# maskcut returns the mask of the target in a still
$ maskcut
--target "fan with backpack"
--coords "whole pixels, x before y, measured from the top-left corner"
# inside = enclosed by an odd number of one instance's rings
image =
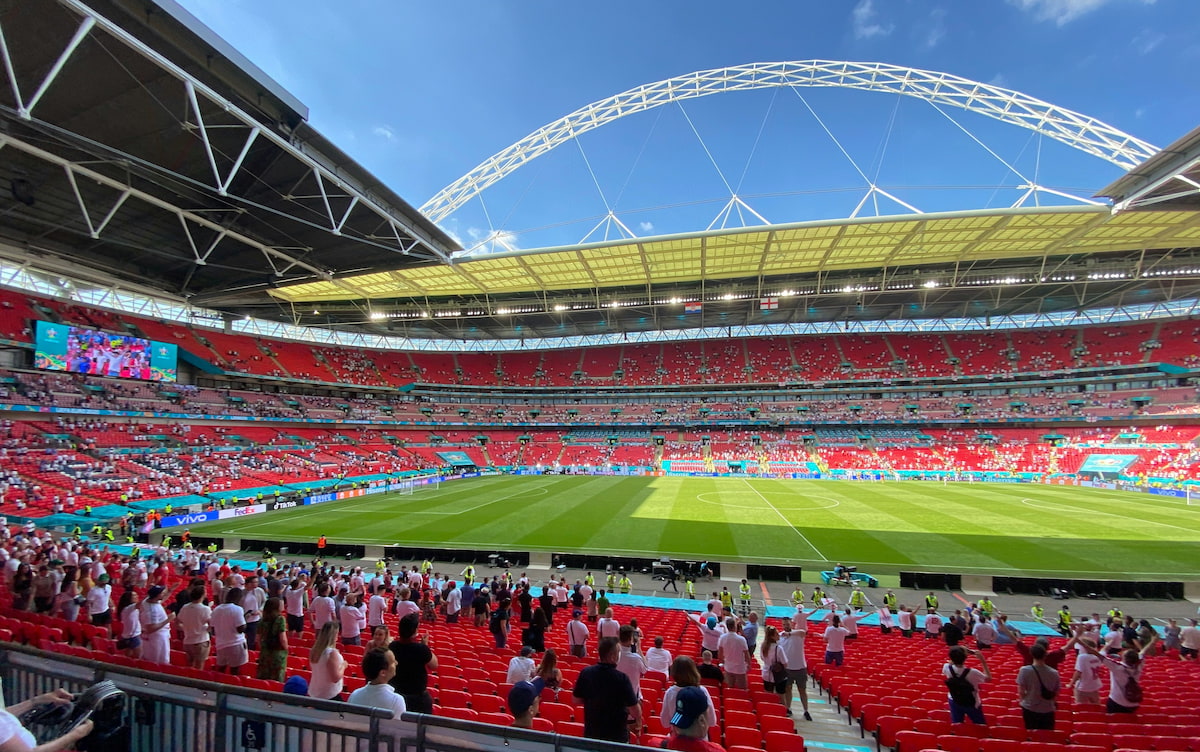
[[[37,706],[20,716],[20,722],[40,740],[57,739],[90,720],[93,725],[92,731],[74,746],[81,752],[123,752],[130,748],[130,729],[126,719],[125,708],[127,695],[111,681],[106,680],[97,683],[74,697],[72,702],[64,704],[45,704]]]

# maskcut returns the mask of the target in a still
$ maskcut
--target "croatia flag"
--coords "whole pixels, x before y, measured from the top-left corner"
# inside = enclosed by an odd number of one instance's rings
[[[702,313],[702,302],[689,302],[684,304],[684,312],[689,314],[692,313]]]
[[[767,311],[778,309],[779,305],[779,301],[778,297],[765,297],[760,299],[760,310]]]

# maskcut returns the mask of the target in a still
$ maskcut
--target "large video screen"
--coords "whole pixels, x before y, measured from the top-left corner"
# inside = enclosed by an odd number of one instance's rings
[[[44,369],[103,376],[170,382],[177,381],[177,345],[122,335],[110,334],[86,328],[40,321],[36,323],[35,338],[35,366]]]

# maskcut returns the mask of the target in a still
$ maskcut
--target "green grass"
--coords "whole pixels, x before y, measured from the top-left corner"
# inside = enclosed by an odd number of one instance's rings
[[[859,565],[862,571],[885,574],[903,570],[1089,578],[1183,579],[1200,577],[1200,506],[1188,506],[1182,499],[1074,487],[974,483],[809,481],[665,477],[505,476],[453,482],[405,496],[394,494],[362,497],[293,510],[191,526],[197,536],[225,535],[276,541],[311,541],[323,533],[334,543],[479,548],[687,558],[797,565],[813,572],[836,560]]]

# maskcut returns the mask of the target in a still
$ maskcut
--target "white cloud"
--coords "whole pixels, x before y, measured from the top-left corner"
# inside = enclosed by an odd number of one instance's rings
[[[991,85],[1003,88],[1007,87],[1007,80],[1003,73],[996,73],[987,83]]]
[[[377,125],[372,130],[373,134],[388,141],[392,141],[395,136],[394,132],[388,125]]]
[[[639,229],[644,232],[651,232],[654,230],[654,226],[652,222],[647,221],[643,221],[639,223]]]
[[[1051,21],[1060,27],[1111,2],[1111,0],[1008,0],[1022,10],[1033,14],[1035,19],[1039,21]],[[1140,0],[1144,4],[1153,4],[1156,0]]]
[[[1145,55],[1149,54],[1163,43],[1166,39],[1166,35],[1152,31],[1148,29],[1144,29],[1131,40],[1131,44],[1136,51],[1140,54]]]
[[[946,23],[945,24],[946,10],[939,8],[935,8],[932,12],[928,21],[925,39],[925,46],[928,48],[935,48],[945,36],[947,32]]]
[[[855,39],[868,39],[873,37],[890,35],[894,29],[893,25],[889,24],[885,26],[877,21],[877,14],[873,6],[873,0],[861,0],[852,10],[852,26]]]
[[[1146,113],[1145,108],[1140,107],[1136,109],[1134,114],[1136,119],[1142,119]]]

